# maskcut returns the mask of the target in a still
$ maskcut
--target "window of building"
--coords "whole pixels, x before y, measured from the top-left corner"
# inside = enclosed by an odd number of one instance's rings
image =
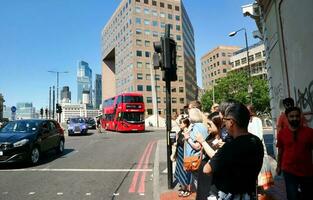
[[[140,2],[140,0],[136,0],[136,2]]]
[[[184,88],[183,87],[179,87],[179,93],[183,93],[184,92]]]
[[[252,55],[249,56],[249,61],[254,61],[254,56]]]
[[[137,68],[142,68],[142,62],[137,62]]]
[[[136,54],[138,57],[142,57],[142,51],[138,50],[137,49]]]
[[[173,15],[172,14],[168,14],[168,19],[171,19],[169,20],[173,19]]]
[[[227,73],[227,69],[225,67],[223,70],[223,73]]]
[[[144,31],[145,35],[150,35],[150,30],[146,30]]]
[[[263,57],[267,56],[266,55],[265,51],[262,51]]]
[[[135,22],[136,20],[136,24],[141,24],[141,18],[136,18]]]
[[[159,97],[157,97],[157,103],[161,103],[161,98]]]
[[[145,53],[145,57],[149,58],[150,56],[150,52],[146,51]]]
[[[137,73],[137,78],[138,80],[142,80],[143,78],[143,74],[141,73]]]
[[[160,17],[165,18],[165,13],[164,12],[160,12]]]
[[[140,13],[141,12],[141,8],[139,7],[135,7],[135,11],[136,13]]]
[[[183,77],[182,76],[178,76],[178,80],[179,82],[183,82]]]
[[[149,0],[144,0],[145,5],[146,4],[149,4]]]
[[[160,26],[163,30],[165,27],[165,23],[163,22],[162,23],[161,21]]]
[[[158,21],[152,21],[152,25],[155,27],[159,26],[158,25]]]
[[[162,2],[160,2],[160,7],[163,8],[164,8],[164,3]]]
[[[177,98],[176,97],[172,97],[172,103],[177,103]]]
[[[148,69],[150,69],[150,63],[148,61],[146,64],[145,62],[145,67]]]
[[[180,35],[176,35],[176,39],[177,41],[181,41],[181,36]]]
[[[179,8],[179,6],[175,6],[175,10],[177,11],[181,10]]]
[[[180,20],[180,16],[178,15],[176,15],[175,18],[178,22]]]
[[[151,109],[147,109],[147,113],[148,115],[152,115],[153,114],[153,110]]]
[[[146,97],[146,102],[148,103],[152,103],[152,97]],[[150,85],[150,87],[151,87],[151,86]]]
[[[152,33],[153,37],[158,37],[158,32],[154,31]]]
[[[168,4],[168,9],[172,9],[172,5],[170,4]]]
[[[156,91],[160,91],[161,89],[161,87],[160,86],[156,86]]]
[[[180,31],[180,25],[176,25],[176,30],[179,31]]]
[[[146,25],[150,25],[150,21],[146,19],[144,21],[145,26]]]
[[[150,41],[145,40],[145,46],[148,47],[150,46]]]
[[[136,39],[136,45],[141,46],[142,44],[142,40],[138,39]]]
[[[156,1],[152,1],[152,5],[155,6],[157,6],[157,2]]]
[[[224,52],[222,52],[222,57],[225,57],[226,55],[226,53]]]
[[[151,74],[146,74],[146,80],[151,80]]]
[[[156,10],[152,10],[152,15],[154,16],[158,16],[158,14]]]
[[[216,56],[217,59],[219,57],[219,53],[217,53]]]
[[[146,87],[146,91],[152,91],[152,86],[151,85],[147,85]]]
[[[155,76],[155,80],[160,80],[160,75],[156,74]]]
[[[150,10],[148,8],[144,8],[144,13],[148,15],[150,14]]]
[[[171,89],[171,92],[176,93],[176,88],[175,87]]]
[[[241,63],[243,64],[247,63],[247,61],[246,57],[241,59]]]
[[[219,64],[219,60],[217,63],[217,66],[219,66],[220,62]]]
[[[181,98],[179,99],[181,104],[184,104],[185,103],[184,98]]]
[[[143,85],[137,85],[137,91],[143,91]]]
[[[235,66],[239,66],[240,64],[240,60],[236,60],[235,62]]]
[[[142,34],[142,30],[140,29],[136,29],[136,33],[137,35],[141,35]]]
[[[259,52],[255,54],[255,59],[260,59],[262,56],[261,52]]]
[[[227,62],[224,60],[222,62],[223,65],[226,65]]]

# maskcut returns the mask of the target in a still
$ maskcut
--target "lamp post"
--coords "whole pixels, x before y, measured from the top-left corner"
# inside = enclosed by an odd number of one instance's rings
[[[247,32],[245,28],[242,28],[238,30],[233,32],[229,33],[230,38],[231,37],[235,36],[238,32],[243,31],[245,32],[245,39],[246,47],[247,59],[249,74],[248,72],[249,79],[248,92],[250,96],[250,102],[252,105],[252,93],[253,91],[251,79],[251,70],[249,58],[249,49],[247,37]]]
[[[68,73],[68,71],[61,71],[63,72],[58,71],[53,71],[51,70],[47,72],[54,73],[57,75],[57,103],[59,103],[59,74],[62,73]]]

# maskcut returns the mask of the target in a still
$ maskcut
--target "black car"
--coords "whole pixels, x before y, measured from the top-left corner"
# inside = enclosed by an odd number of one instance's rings
[[[89,129],[96,129],[96,123],[95,119],[91,118],[88,118],[84,121],[86,121],[88,128]]]
[[[64,130],[60,127],[59,123],[53,120],[33,119],[27,120],[20,120],[12,121],[8,122],[5,126],[0,129],[0,163],[9,163],[23,161],[27,161],[33,164],[37,164],[39,160],[42,153],[50,150],[55,149],[58,154],[62,154],[64,150]]]

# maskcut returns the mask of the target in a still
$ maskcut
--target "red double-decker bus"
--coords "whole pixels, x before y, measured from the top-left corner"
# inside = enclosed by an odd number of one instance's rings
[[[138,93],[123,93],[111,98],[106,99],[103,103],[103,113],[101,121],[101,128],[106,130],[110,130],[122,132],[135,131],[144,131],[145,129],[144,116],[145,108],[142,94]]]

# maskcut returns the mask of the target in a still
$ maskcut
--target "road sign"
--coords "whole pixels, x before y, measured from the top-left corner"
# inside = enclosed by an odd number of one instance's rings
[[[13,107],[12,105],[11,110],[14,114],[16,111],[16,107],[14,106]]]

